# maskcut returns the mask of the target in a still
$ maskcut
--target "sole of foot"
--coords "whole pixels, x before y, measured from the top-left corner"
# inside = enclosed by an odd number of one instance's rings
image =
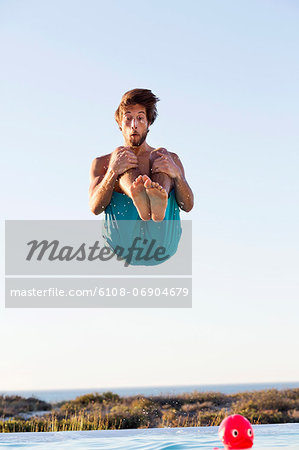
[[[151,217],[153,221],[158,222],[163,221],[164,218],[168,200],[168,195],[166,191],[159,183],[154,182],[153,183],[147,175],[143,176],[144,186],[147,194],[150,201]]]
[[[146,221],[151,219],[151,214],[150,201],[145,188],[143,178],[140,174],[133,183],[130,189],[131,197],[140,217],[142,220]]]

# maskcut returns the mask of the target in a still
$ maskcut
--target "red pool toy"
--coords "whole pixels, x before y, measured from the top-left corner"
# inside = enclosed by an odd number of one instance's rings
[[[254,434],[252,426],[250,422],[246,418],[239,414],[235,414],[227,417],[221,423],[218,431],[220,439],[222,440],[225,449],[229,450],[240,449],[250,449],[253,445]]]

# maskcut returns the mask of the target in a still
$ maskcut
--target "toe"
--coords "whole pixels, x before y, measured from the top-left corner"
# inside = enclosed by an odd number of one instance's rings
[[[146,188],[150,188],[152,187],[152,183],[150,179],[149,178],[145,179],[144,184],[144,185]]]

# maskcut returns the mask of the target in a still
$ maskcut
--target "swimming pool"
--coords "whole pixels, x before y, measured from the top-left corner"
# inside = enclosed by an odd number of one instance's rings
[[[212,450],[215,446],[221,448],[217,432],[219,427],[186,427],[184,428],[176,428],[119,430],[72,432],[46,433],[22,433],[0,434],[0,448],[49,449],[100,449],[115,450],[123,449],[162,450],[169,449],[173,450],[184,449],[199,449]],[[255,434],[254,450],[263,449],[278,449],[299,450],[299,424],[281,424],[279,425],[257,425],[253,427]]]

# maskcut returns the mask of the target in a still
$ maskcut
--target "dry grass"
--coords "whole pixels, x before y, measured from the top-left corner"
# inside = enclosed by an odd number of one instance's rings
[[[269,390],[242,393],[230,395],[212,392],[204,393],[196,392],[180,395],[143,397],[145,396],[124,397],[108,392],[101,394],[90,394],[79,397],[72,401],[52,405],[52,412],[40,417],[32,417],[25,420],[18,416],[10,417],[2,413],[3,420],[0,420],[0,432],[20,432],[29,431],[34,432],[98,430],[135,428],[217,426],[228,414],[239,413],[248,418],[253,424],[299,422],[299,389],[292,389],[281,391],[273,389]],[[16,403],[21,407],[20,413],[29,410],[25,399],[18,398]],[[7,405],[14,403],[7,398],[2,403]],[[36,398],[35,405],[42,406]],[[30,407],[33,407],[32,398]]]

